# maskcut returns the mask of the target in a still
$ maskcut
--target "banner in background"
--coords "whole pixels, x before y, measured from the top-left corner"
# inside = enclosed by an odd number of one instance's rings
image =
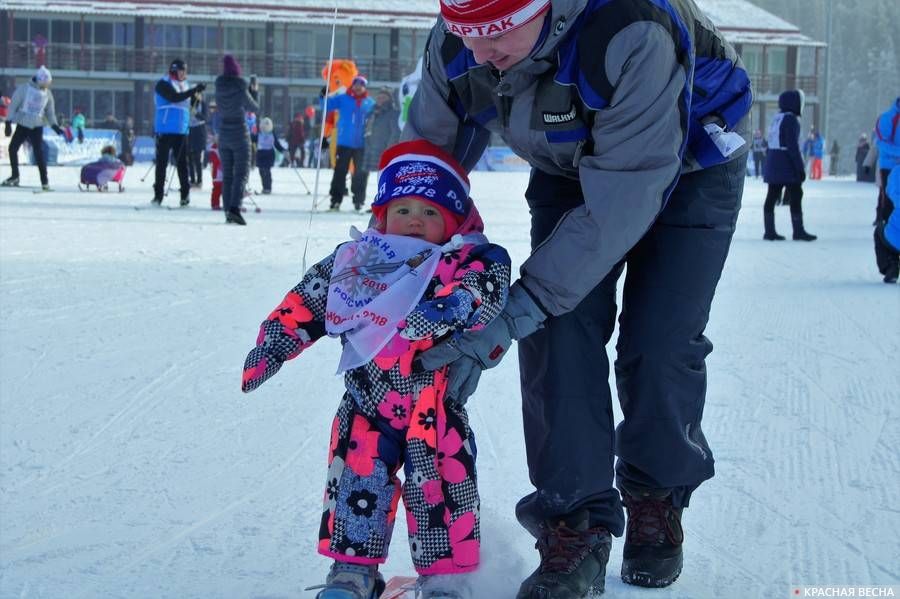
[[[50,129],[45,127],[43,136],[47,160],[47,164],[52,166],[65,165],[82,165],[99,160],[102,148],[111,144],[115,146],[118,154],[120,150],[120,134],[117,130],[95,129],[85,129],[83,143],[75,139],[70,143],[66,143],[65,138],[56,134]],[[30,163],[34,164],[33,156],[30,156]]]
[[[155,159],[155,141],[153,136],[137,136],[133,148],[133,154],[134,162],[153,162]]]

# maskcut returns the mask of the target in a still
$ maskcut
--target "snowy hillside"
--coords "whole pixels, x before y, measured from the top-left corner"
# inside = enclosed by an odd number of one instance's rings
[[[349,213],[308,215],[310,203],[292,170],[274,169],[276,195],[257,198],[264,212],[247,214],[249,227],[224,226],[222,214],[208,211],[208,190],[192,193],[194,205],[186,210],[133,210],[150,199],[150,182],[138,182],[146,166],[129,169],[126,193],[78,193],[76,168],[50,168],[55,194],[34,194],[27,188],[0,192],[0,598],[171,598],[283,599],[315,596],[303,588],[322,582],[328,563],[315,552],[330,423],[343,388],[335,372],[340,344],[325,339],[249,396],[238,391],[242,364],[262,320],[301,276],[300,260],[308,233],[310,262],[328,253],[362,217]],[[763,185],[749,181],[739,227],[706,333],[714,343],[704,430],[716,455],[718,476],[698,490],[686,515],[685,571],[670,589],[650,591],[625,586],[618,577],[622,543],[615,540],[607,580],[607,598],[763,598],[792,596],[794,585],[899,585],[900,475],[900,287],[882,284],[871,255],[875,187],[842,179],[806,183],[806,226],[821,239],[813,243],[761,241]],[[532,541],[513,519],[513,504],[530,489],[526,472],[515,359],[508,359],[486,375],[469,405],[478,446],[484,539],[483,598],[510,599],[537,561]],[[527,174],[474,173],[473,190],[494,242],[505,245],[518,265],[528,255],[528,216],[523,197]],[[400,517],[386,574],[407,573],[411,564]],[[777,208],[780,233],[789,233],[787,208]],[[36,169],[26,166],[24,184],[36,185]],[[312,186],[315,173],[302,171]]]

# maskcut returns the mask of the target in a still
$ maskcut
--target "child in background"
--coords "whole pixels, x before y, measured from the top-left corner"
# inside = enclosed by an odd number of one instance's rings
[[[86,125],[86,119],[80,108],[75,108],[75,114],[72,119],[71,126],[74,131],[79,143],[84,143],[84,132]]]
[[[483,237],[483,223],[468,194],[470,185],[464,171],[449,154],[421,139],[392,146],[382,156],[378,193],[373,206],[374,227],[356,235],[310,269],[262,324],[255,349],[249,353],[244,366],[242,391],[252,391],[324,335],[340,336],[344,342],[339,371],[344,373],[345,392],[332,425],[328,474],[319,537],[318,552],[335,560],[317,599],[376,598],[385,586],[377,568],[386,558],[401,490],[406,512],[413,563],[419,577],[418,591],[423,599],[471,597],[463,574],[475,570],[479,562],[479,501],[476,483],[474,440],[465,408],[446,396],[446,367],[433,372],[412,367],[413,359],[433,345],[468,330],[482,328],[502,311],[508,294],[510,261],[506,251]],[[403,467],[406,476],[403,486],[396,474]]]
[[[211,210],[221,210],[220,200],[222,192],[223,178],[221,163],[217,142],[213,141],[209,148],[207,154],[211,167],[211,173],[213,184],[211,195]]]
[[[79,190],[83,184],[88,188],[93,184],[99,191],[107,191],[109,182],[119,183],[119,191],[125,191],[122,183],[126,169],[124,163],[118,159],[116,146],[110,144],[102,147],[100,159],[96,161],[83,166],[80,173],[80,181]]]
[[[273,132],[274,126],[272,120],[268,117],[263,117],[260,122],[259,132],[257,140],[257,145],[256,162],[262,182],[262,194],[271,194],[272,188],[272,179],[271,170],[275,163],[275,149],[283,153],[286,149],[282,146],[277,137]]]

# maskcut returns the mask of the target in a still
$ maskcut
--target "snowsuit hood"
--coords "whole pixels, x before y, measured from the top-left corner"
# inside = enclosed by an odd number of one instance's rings
[[[804,102],[803,92],[799,90],[788,90],[780,94],[778,102],[780,112],[789,112],[797,116],[801,116]]]

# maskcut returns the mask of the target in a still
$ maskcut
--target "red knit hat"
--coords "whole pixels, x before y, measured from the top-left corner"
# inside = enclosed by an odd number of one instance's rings
[[[550,6],[551,0],[441,0],[441,14],[450,32],[458,37],[492,37],[500,35],[524,25],[543,13],[546,8]]]

